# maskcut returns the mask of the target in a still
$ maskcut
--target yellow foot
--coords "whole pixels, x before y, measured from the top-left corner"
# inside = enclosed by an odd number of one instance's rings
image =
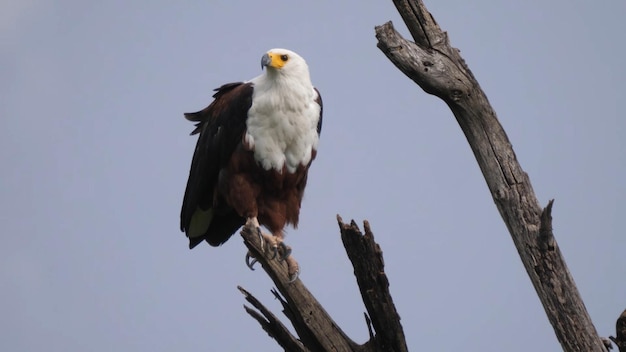
[[[242,232],[245,231],[256,231],[258,238],[259,238],[261,251],[264,252],[265,248],[265,238],[269,235],[264,235],[261,230],[260,225],[257,219],[255,218],[248,218],[245,225],[242,230]]]

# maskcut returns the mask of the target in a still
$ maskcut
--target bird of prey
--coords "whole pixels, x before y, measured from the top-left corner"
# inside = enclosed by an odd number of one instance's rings
[[[322,101],[319,91],[312,85],[307,64],[303,58],[294,52],[286,49],[271,49],[261,57],[261,64],[265,71],[259,76],[248,81],[225,84],[215,90],[214,99],[209,106],[198,112],[184,114],[187,119],[197,123],[191,135],[199,134],[192,161],[181,212],[181,229],[189,239],[190,249],[204,241],[213,246],[224,244],[242,225],[255,226],[260,237],[274,250],[274,256],[287,261],[290,281],[296,280],[299,270],[298,264],[290,254],[290,250],[283,242],[285,226],[289,224],[297,228],[301,205],[310,166],[316,155],[322,123]],[[272,234],[262,233],[260,226],[267,228]]]

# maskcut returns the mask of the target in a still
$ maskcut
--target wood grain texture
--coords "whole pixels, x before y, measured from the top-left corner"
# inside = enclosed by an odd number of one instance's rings
[[[389,288],[389,281],[384,270],[384,262],[380,246],[375,241],[368,221],[364,221],[364,235],[354,221],[345,225],[339,215],[337,218],[341,233],[341,237],[348,256],[351,261],[364,304],[369,314],[369,320],[376,334],[369,341],[377,351],[389,351],[404,352],[408,351],[402,325],[400,323],[400,317],[395,307]]]
[[[351,341],[328,314],[322,306],[299,279],[289,284],[286,262],[268,259],[264,254],[270,254],[269,250],[261,252],[259,239],[256,233],[256,229],[251,229],[245,226],[241,232],[245,244],[251,253],[259,262],[274,283],[280,295],[275,294],[276,297],[281,299],[284,308],[283,312],[288,317],[297,333],[299,339],[306,348],[311,351],[329,351],[348,352],[353,351],[353,346],[358,344]],[[291,342],[284,339],[283,332],[278,329],[271,329],[267,333],[283,346]],[[264,315],[267,320],[271,322],[275,317],[263,314],[270,310],[264,309],[259,312]],[[264,329],[269,326],[263,326]]]
[[[552,201],[542,210],[535,195],[529,178],[520,165],[508,138],[485,94],[457,50],[450,45],[448,37],[437,24],[422,2],[417,0],[393,0],[415,42],[404,39],[394,28],[391,22],[376,27],[377,45],[392,63],[426,92],[442,99],[450,108],[464,133],[480,167],[497,208],[507,227],[526,270],[542,303],[549,320],[564,351],[605,351],[602,341],[598,335],[565,262],[552,232],[551,217]]]

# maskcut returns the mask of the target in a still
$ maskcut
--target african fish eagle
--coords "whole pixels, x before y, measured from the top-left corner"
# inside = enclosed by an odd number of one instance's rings
[[[198,112],[185,114],[186,119],[197,123],[191,135],[199,134],[192,161],[181,212],[181,229],[189,239],[190,250],[204,240],[214,247],[223,244],[244,224],[253,225],[265,241],[273,248],[275,257],[281,247],[280,259],[286,259],[290,280],[295,280],[300,269],[283,242],[285,225],[290,224],[297,227],[301,205],[309,168],[316,155],[322,123],[322,101],[318,90],[312,85],[308,67],[304,59],[293,51],[282,49],[272,49],[262,56],[261,65],[267,68],[261,75],[248,81],[225,84],[215,90],[214,99],[208,107]],[[271,235],[263,234],[260,228],[261,224],[270,231]]]

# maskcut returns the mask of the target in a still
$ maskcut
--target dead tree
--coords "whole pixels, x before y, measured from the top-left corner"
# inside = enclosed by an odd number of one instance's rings
[[[243,288],[239,287],[246,299],[257,311],[245,306],[246,311],[261,324],[262,328],[287,351],[292,352],[304,351],[373,352],[377,351],[404,352],[408,351],[400,320],[388,288],[389,284],[385,273],[382,252],[375,240],[367,220],[364,224],[364,235],[353,220],[350,224],[344,224],[342,219],[337,216],[342,240],[348,256],[353,266],[362,298],[369,315],[365,313],[365,321],[369,330],[370,339],[365,344],[359,344],[351,340],[333,320],[300,280],[289,284],[286,265],[276,260],[269,260],[260,252],[259,241],[254,229],[244,228],[242,234],[245,244],[274,282],[278,290],[271,291],[283,306],[283,312],[291,322],[298,335],[299,339],[293,336],[279,320],[253,296]]]
[[[611,343],[599,337],[553,235],[551,211],[553,204],[552,199],[543,210],[535,195],[528,176],[521,167],[505,132],[487,98],[457,49],[451,46],[446,33],[442,31],[421,0],[393,0],[415,42],[402,38],[390,22],[376,28],[377,45],[392,63],[426,92],[442,99],[450,108],[464,133],[480,167],[499,212],[505,223],[557,337],[564,351],[605,352]],[[257,310],[246,307],[246,311],[287,351],[407,351],[403,330],[389,291],[380,248],[374,241],[369,225],[365,222],[365,235],[361,234],[355,223],[347,225],[338,218],[343,243],[354,268],[361,295],[368,313],[365,317],[370,334],[370,340],[360,345],[349,339],[299,280],[292,284],[287,283],[286,269],[279,262],[264,260],[250,231],[243,231],[244,241],[252,253],[256,255],[280,293],[272,291],[282,304],[284,313],[291,321],[298,335],[294,337],[276,317],[248,292],[240,288],[248,300]],[[611,337],[621,352],[626,352],[626,312],[618,319],[616,337]]]

